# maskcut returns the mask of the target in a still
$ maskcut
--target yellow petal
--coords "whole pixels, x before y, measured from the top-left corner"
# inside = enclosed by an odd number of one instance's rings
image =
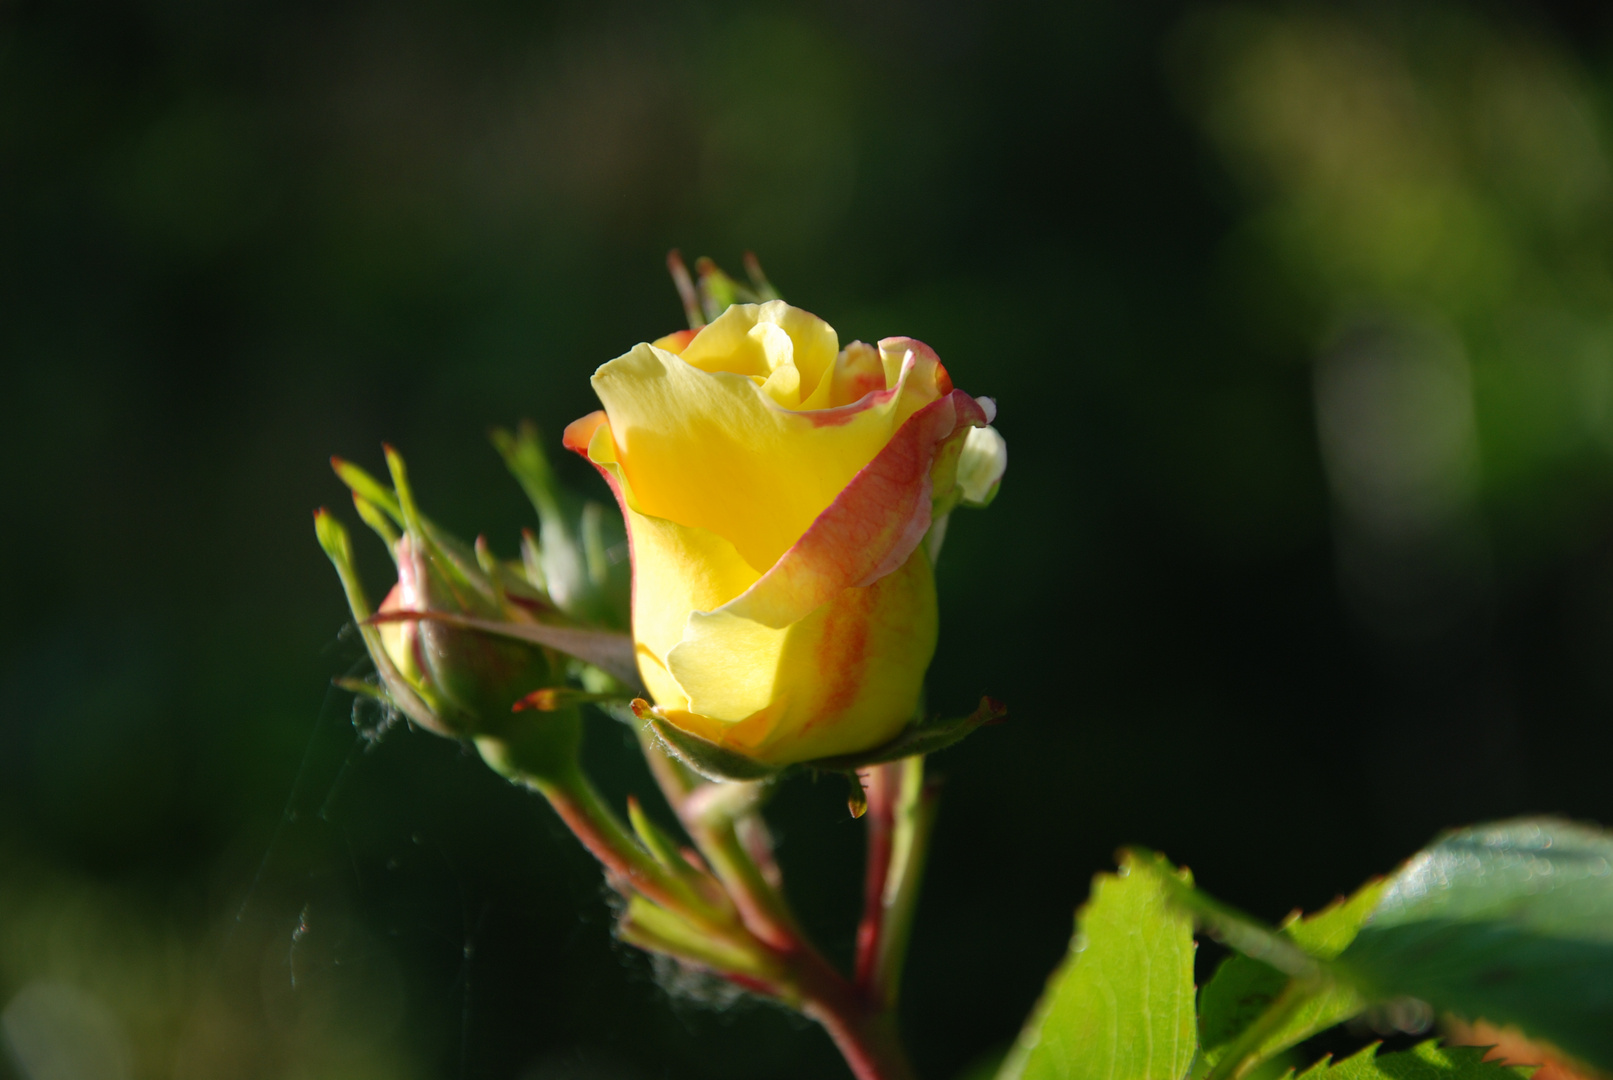
[[[925,553],[916,551],[901,568],[867,587],[848,589],[799,622],[775,630],[725,611],[690,614],[684,640],[669,653],[667,667],[686,696],[687,706],[664,709],[669,720],[702,737],[768,764],[779,765],[867,749],[892,739],[915,714],[926,668],[935,646],[938,625],[933,575]]]
[[[643,676],[656,702],[674,700],[675,696],[666,685],[659,688],[650,684],[659,677],[656,671],[646,669],[645,652],[665,669],[667,655],[683,638],[690,611],[714,611],[749,588],[760,576],[739,555],[732,545],[706,530],[691,528],[629,510],[627,515],[634,560],[633,630]]]
[[[954,463],[968,426],[986,419],[977,402],[962,392],[954,392],[917,411],[802,536],[746,593],[727,605],[734,615],[779,629],[797,621],[847,587],[869,585],[902,565],[921,541],[931,522],[932,479],[935,469]]]
[[[777,404],[790,409],[817,407],[804,404],[832,370],[839,350],[834,328],[814,315],[779,300],[757,305],[734,305],[698,333],[680,353],[689,364],[708,372],[726,371],[764,379],[764,389]]]
[[[598,369],[592,382],[605,408],[628,500],[643,513],[712,532],[729,541],[753,568],[764,572],[797,540],[915,411],[939,396],[934,377],[914,377],[915,363],[907,363],[894,387],[850,407],[809,412],[785,410],[752,380],[776,331],[766,328],[755,337],[739,335],[757,348],[748,352],[735,343],[734,327],[721,327],[726,315],[699,332],[680,357],[646,343]],[[734,349],[732,364],[744,372],[706,371],[694,363],[709,335],[720,329]],[[831,350],[819,376],[831,370],[835,355]]]
[[[707,530],[689,527],[641,513],[623,480],[609,424],[600,412],[573,423],[566,431],[566,444],[573,449],[582,449],[607,478],[618,498],[627,525],[632,554],[634,578],[632,615],[636,657],[647,688],[657,704],[677,706],[687,699],[665,668],[667,654],[682,638],[689,611],[712,611],[740,595],[758,580],[759,574],[741,557],[731,544]]]
[[[828,401],[818,407],[836,407],[854,403],[868,393],[885,389],[887,384],[884,367],[879,349],[856,340],[846,347],[837,358],[830,384],[831,393]]]

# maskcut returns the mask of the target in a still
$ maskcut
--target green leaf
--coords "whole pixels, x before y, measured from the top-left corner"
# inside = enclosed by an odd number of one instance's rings
[[[1414,997],[1466,1019],[1516,1025],[1533,1040],[1544,1040],[1602,1070],[1613,1070],[1613,836],[1602,830],[1555,819],[1539,818],[1501,822],[1450,832],[1412,859],[1388,882],[1378,906],[1338,962],[1345,973],[1373,998]]]
[[[1379,1055],[1376,1043],[1339,1062],[1322,1061],[1300,1074],[1298,1080],[1525,1080],[1532,1070],[1526,1068],[1516,1068],[1483,1061],[1487,1048],[1442,1046],[1435,1040],[1428,1040],[1404,1052]]]
[[[1368,1003],[1353,989],[1326,979],[1305,983],[1247,956],[1234,955],[1221,964],[1201,992],[1199,1026],[1202,1051],[1199,1072],[1203,1076],[1234,1050],[1241,1061],[1228,1063],[1227,1075],[1239,1075],[1310,1037],[1361,1012]],[[1279,932],[1315,958],[1330,961],[1349,945],[1380,898],[1386,883],[1375,880],[1347,900],[1341,899],[1309,917],[1292,916]],[[1269,1027],[1263,1031],[1253,1031],[1253,1025],[1270,1014]],[[1286,989],[1289,993],[1282,1006],[1276,1004]]]
[[[1185,1075],[1195,1054],[1192,918],[1170,899],[1161,873],[1142,861],[1146,857],[1127,853],[1117,874],[1096,877],[1091,898],[1079,913],[1069,955],[1051,979],[1043,997],[997,1076],[999,1080],[1037,1080],[1055,1077],[1065,1080],[1174,1080]],[[1158,860],[1158,869],[1185,882],[1189,876]]]

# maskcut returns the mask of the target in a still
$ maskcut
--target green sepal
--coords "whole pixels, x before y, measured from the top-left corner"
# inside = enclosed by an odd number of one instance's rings
[[[606,511],[603,505],[594,501],[586,501],[582,510],[580,526],[584,564],[589,582],[596,588],[603,588],[609,584],[609,558],[604,534],[606,517]]]
[[[707,779],[720,781],[731,780],[759,780],[777,776],[783,769],[766,765],[677,728],[635,702],[634,712],[640,720],[647,723],[669,754]]]
[[[336,569],[352,614],[362,624],[369,616],[371,610],[353,565],[354,559],[350,536],[344,525],[321,506],[314,514],[317,540]]]
[[[679,915],[656,904],[641,895],[633,894],[628,898],[626,910],[617,923],[616,934],[619,939],[642,949],[666,955],[698,968],[722,975],[738,974],[755,983],[777,985],[780,973],[771,958],[762,953],[695,927]]]
[[[396,668],[382,645],[378,631],[371,623],[371,611],[354,565],[350,537],[344,526],[325,509],[321,508],[315,512],[316,537],[335,568],[342,583],[350,609],[372,661],[382,681],[389,702],[412,721],[437,734],[456,735],[443,722],[434,703]]]
[[[608,554],[613,546],[626,543],[625,524],[605,506],[591,501],[577,507],[575,499],[560,488],[543,449],[538,429],[529,421],[522,421],[513,432],[495,428],[489,436],[511,472],[529,498],[539,518],[538,536],[526,534],[521,547],[526,579],[542,587],[558,608],[583,623],[624,630],[630,625],[630,569],[625,563],[613,567]]]
[[[394,527],[390,518],[382,511],[378,505],[356,491],[352,491],[352,497],[355,508],[361,519],[383,540],[395,562],[397,557],[395,548],[400,535]]]
[[[730,306],[736,303],[757,303],[760,299],[756,292],[730,277],[711,258],[702,256],[696,260],[695,269],[705,317],[708,321],[714,321]]]
[[[371,617],[371,623],[413,620],[436,621],[463,628],[505,637],[553,649],[596,666],[628,687],[636,687],[638,680],[631,636],[618,633],[549,623],[500,621],[444,611],[425,612],[392,612]]]
[[[868,751],[806,761],[800,767],[821,771],[850,773],[862,768],[935,752],[953,745],[980,727],[1000,722],[1007,717],[1006,706],[990,697],[983,697],[975,712],[963,718],[915,722],[891,741]],[[668,752],[701,775],[714,780],[758,780],[776,777],[792,766],[779,767],[764,764],[675,727],[646,708],[635,709],[637,717],[648,724]]]
[[[359,515],[387,542],[401,579],[412,580],[422,612],[371,614],[367,603],[352,605],[369,651],[393,702],[412,719],[439,733],[460,737],[497,731],[515,701],[562,678],[555,658],[542,642],[512,642],[509,636],[470,632],[432,614],[449,613],[500,624],[509,619],[528,620],[553,608],[547,597],[530,585],[523,574],[496,560],[481,537],[473,547],[436,528],[418,509],[402,456],[389,445],[384,452],[393,485],[391,490],[362,469],[337,457],[331,462],[339,477],[350,486]],[[418,620],[420,672],[388,654],[378,631],[379,622]],[[403,536],[394,531],[393,520],[403,524]]]
[[[532,421],[522,420],[513,433],[505,429],[495,428],[490,433],[490,439],[543,521],[559,519],[562,515],[558,486],[551,467],[542,449],[540,433]]]
[[[457,603],[478,609],[478,615],[506,615],[500,592],[482,571],[476,551],[432,523],[416,506],[402,456],[390,444],[383,448],[395,487],[390,489],[358,465],[335,456],[330,461],[339,478],[351,488],[359,515],[388,545],[396,562],[398,537],[387,519],[400,525],[431,562],[451,590]],[[503,569],[500,584],[508,587],[513,580],[518,582],[511,591],[530,604],[549,608],[548,598],[530,587],[523,576]]]
[[[681,302],[690,329],[697,330],[702,328],[707,324],[696,289],[679,250],[675,248],[669,251],[667,258],[667,267]]]
[[[764,302],[783,298],[767,278],[756,255],[750,251],[745,251],[742,260],[753,291],[759,301]]]
[[[356,695],[369,697],[385,705],[392,705],[391,697],[382,686],[362,679],[343,677],[332,680],[332,685]]]
[[[382,510],[398,527],[405,524],[400,504],[393,491],[382,484],[360,466],[334,455],[329,461],[337,475],[356,495],[361,496]]]
[[[915,722],[907,727],[894,740],[868,751],[813,760],[803,763],[806,767],[823,771],[853,771],[867,766],[895,761],[912,756],[930,754],[954,745],[981,727],[1003,722],[1008,716],[1006,705],[990,697],[983,697],[974,713],[961,718]]]

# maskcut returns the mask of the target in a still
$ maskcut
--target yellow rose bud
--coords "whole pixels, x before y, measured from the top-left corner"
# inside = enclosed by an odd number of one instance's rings
[[[586,455],[609,481],[628,523],[633,565],[633,624],[637,664],[661,722],[767,767],[857,753],[889,743],[914,717],[938,630],[934,578],[923,541],[936,511],[985,492],[959,492],[959,454],[970,431],[991,423],[994,405],[956,390],[931,349],[906,337],[840,348],[834,329],[816,317],[781,301],[732,306],[707,326],[642,345],[599,368],[591,381],[605,408],[570,425],[565,445]]]

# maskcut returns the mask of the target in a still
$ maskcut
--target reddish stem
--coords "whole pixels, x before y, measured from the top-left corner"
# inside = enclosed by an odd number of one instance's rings
[[[698,925],[718,930],[705,907],[685,884],[672,878],[643,850],[599,797],[585,776],[578,770],[574,775],[561,778],[532,778],[530,782],[541,792],[567,827],[606,870],[608,876],[614,877],[633,890],[673,910],[682,912]]]
[[[915,1080],[915,1076],[898,1035],[893,1015],[879,1008],[871,998],[841,976],[818,954],[809,948],[798,956],[795,968],[796,981],[805,995],[799,1011],[821,1024],[834,1042],[857,1080]]]
[[[870,988],[876,972],[885,913],[885,892],[890,868],[895,809],[900,794],[901,774],[899,763],[871,766],[859,772],[867,803],[865,818],[867,825],[864,907],[856,938],[855,985],[865,992]]]
[[[760,818],[720,824],[704,821],[690,811],[688,799],[696,784],[656,747],[646,744],[644,753],[661,788],[733,900],[746,927],[778,957],[786,975],[779,985],[754,985],[745,976],[727,975],[733,982],[785,1000],[825,1028],[857,1080],[914,1080],[914,1074],[897,1033],[894,1017],[882,1004],[880,994],[860,982],[865,964],[875,972],[884,907],[884,893],[891,852],[891,834],[902,775],[900,765],[875,767],[869,794],[869,813],[883,822],[882,855],[870,851],[869,902],[859,934],[857,983],[847,980],[805,939],[784,901],[770,843]]]

